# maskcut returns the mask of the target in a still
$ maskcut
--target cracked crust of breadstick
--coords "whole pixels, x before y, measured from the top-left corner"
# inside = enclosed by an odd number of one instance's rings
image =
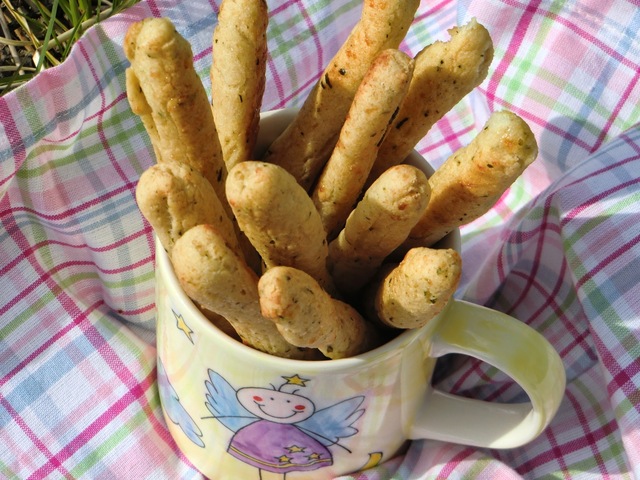
[[[260,304],[263,315],[273,320],[284,337],[290,342],[297,345],[317,348],[330,359],[344,358],[362,353],[375,345],[378,337],[372,326],[351,306],[333,298],[310,276],[300,270],[290,267],[274,267],[263,274],[259,281]]]
[[[322,167],[331,154],[358,87],[376,56],[383,50],[398,47],[405,36],[413,20],[420,0],[390,0],[382,2],[378,0],[364,0],[361,16],[346,41],[328,64],[294,120],[272,144],[265,155],[264,160],[278,164],[290,172],[305,189],[309,191]]]
[[[333,153],[324,167],[311,196],[320,215],[329,240],[335,238],[343,227],[348,216],[357,202],[388,128],[398,110],[400,104],[406,93],[412,75],[414,61],[408,55],[396,49],[386,49],[377,56],[358,88]]]
[[[379,320],[387,326],[401,329],[420,328],[438,315],[446,306],[454,294],[459,282],[462,268],[460,255],[454,249],[434,249],[423,247],[418,247],[408,251],[401,263],[384,276],[375,295],[375,309]]]
[[[210,224],[217,225],[218,230],[225,240],[238,253],[240,249],[233,224],[210,183],[197,171],[185,164],[173,161],[166,161],[161,164],[153,165],[142,174],[136,187],[136,200],[141,212],[152,226],[161,243],[171,257],[173,247],[178,238],[192,227],[201,224]]]
[[[319,214],[309,196],[288,172],[276,165],[258,161],[247,161],[238,164],[230,171],[227,181],[227,196],[240,228],[261,256],[267,268],[278,266],[292,266],[304,271],[313,277],[326,289],[332,292],[334,288],[327,267],[328,244]]]
[[[450,156],[429,179],[431,190],[431,199],[424,214],[411,232],[403,247],[407,249],[416,246],[429,246],[441,239],[455,228],[473,221],[490,210],[510,186],[537,157],[538,149],[534,135],[527,123],[516,114],[508,111],[499,111],[492,114],[482,130],[467,146],[463,147]]]
[[[179,282],[186,294],[198,304],[210,311],[222,316],[232,325],[244,343],[258,350],[281,357],[303,359],[311,357],[312,352],[292,345],[283,338],[272,321],[262,316],[259,305],[257,276],[227,244],[215,228],[210,225],[199,225],[186,232],[176,243],[173,250],[172,264]]]
[[[493,58],[493,43],[488,30],[473,18],[468,24],[448,30],[451,37],[448,41],[438,41],[425,47],[416,55],[414,74],[405,99],[381,147],[367,183],[371,184],[380,174],[391,166],[401,163],[411,152],[419,141],[428,133],[431,127],[486,78],[490,64]]]
[[[214,31],[212,45],[212,54],[213,60],[210,72],[212,105],[213,115],[219,137],[225,163],[228,171],[238,163],[252,158],[259,126],[259,115],[265,87],[265,77],[267,57],[267,45],[266,32],[268,24],[268,8],[265,0],[224,0],[220,6],[217,25]]]
[[[345,227],[337,238],[329,244],[329,268],[338,290],[346,294],[351,294],[363,287],[374,275],[387,256],[405,241],[412,229],[425,211],[430,197],[430,189],[427,177],[421,170],[410,165],[402,164],[391,168],[385,172],[372,184],[356,207],[348,217]]]
[[[173,24],[167,18],[148,18],[132,25],[125,36],[124,51],[131,64],[127,72],[127,94],[134,110],[143,112],[143,122],[151,138],[158,163],[170,160],[185,163],[201,173],[211,183],[220,199],[224,200],[224,183],[226,171],[209,101],[204,87],[193,66],[193,56],[190,44],[177,32]]]

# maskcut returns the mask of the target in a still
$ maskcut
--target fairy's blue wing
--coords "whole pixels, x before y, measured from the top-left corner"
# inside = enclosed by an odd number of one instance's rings
[[[326,408],[316,411],[311,417],[296,424],[297,427],[303,430],[326,446],[339,444],[339,439],[349,437],[354,435],[359,432],[353,425],[364,413],[365,410],[359,408],[364,400],[364,396],[358,396],[343,401]]]
[[[236,391],[222,376],[210,369],[209,370],[209,379],[204,382],[207,390],[205,405],[215,418],[231,431],[236,432],[241,428],[251,423],[255,422],[258,418],[246,410],[238,401],[236,395]]]
[[[201,447],[206,446],[202,440],[202,432],[195,422],[181,403],[176,391],[171,384],[161,361],[158,359],[157,368],[158,388],[161,401],[165,412],[170,420],[181,428],[187,437],[195,444]]]

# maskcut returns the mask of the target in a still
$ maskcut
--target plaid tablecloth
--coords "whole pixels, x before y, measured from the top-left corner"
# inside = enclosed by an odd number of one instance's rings
[[[446,29],[475,17],[488,28],[495,42],[495,58],[486,81],[435,126],[418,147],[436,168],[453,150],[470,141],[492,111],[507,108],[522,116],[532,127],[540,145],[540,157],[488,214],[463,229],[464,278],[458,296],[511,313],[542,333],[560,352],[568,375],[566,394],[556,419],[540,437],[525,447],[501,452],[428,441],[414,442],[406,454],[353,477],[361,480],[394,479],[640,478],[640,173],[640,3],[636,0],[424,0],[402,48],[413,54],[433,40],[449,38]],[[175,479],[202,478],[172,443],[160,411],[156,380],[154,333],[154,258],[152,231],[135,206],[134,193],[139,175],[154,162],[149,140],[138,118],[132,114],[125,94],[123,36],[129,24],[146,16],[167,16],[192,44],[198,71],[209,90],[210,42],[220,1],[150,0],[92,28],[75,47],[68,61],[0,100],[0,478]],[[272,0],[270,6],[268,82],[262,109],[299,105],[359,17],[360,0]],[[440,380],[440,387],[474,397],[504,401],[520,401],[522,393],[505,377],[486,364],[464,359]]]

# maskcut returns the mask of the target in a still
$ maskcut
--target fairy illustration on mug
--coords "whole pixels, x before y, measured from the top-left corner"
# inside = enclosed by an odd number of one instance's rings
[[[259,477],[262,478],[262,471],[281,473],[285,479],[288,472],[316,470],[333,464],[333,455],[330,449],[337,446],[349,451],[347,447],[339,443],[340,439],[355,436],[359,432],[353,425],[366,411],[360,408],[365,397],[357,396],[318,410],[312,399],[299,393],[309,380],[296,374],[282,377],[285,381],[278,387],[242,387],[237,390],[215,371],[209,370],[209,377],[206,381],[206,406],[214,418],[233,432],[226,451],[236,458],[258,469]]]

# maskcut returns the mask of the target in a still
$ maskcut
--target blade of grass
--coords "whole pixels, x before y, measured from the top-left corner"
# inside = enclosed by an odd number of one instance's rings
[[[67,58],[73,45],[81,36],[92,25],[137,3],[138,0],[2,0],[4,13],[11,24],[11,34],[0,35],[0,48],[6,48],[6,54],[0,66],[0,96],[32,78],[45,69],[59,64]],[[16,47],[20,50],[16,55]]]
[[[48,49],[49,41],[53,32],[58,5],[58,0],[53,0],[50,20],[47,29],[42,47],[43,51],[41,51],[36,68],[36,72],[40,72],[43,64],[45,55]]]

